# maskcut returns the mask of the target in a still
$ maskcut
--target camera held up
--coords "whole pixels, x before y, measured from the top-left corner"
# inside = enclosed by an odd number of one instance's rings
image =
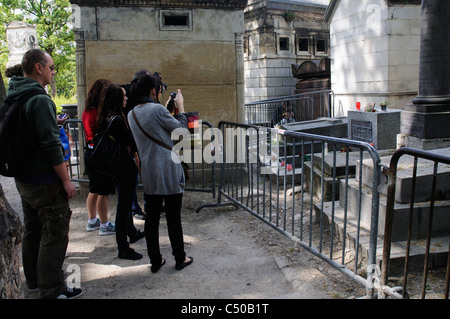
[[[168,103],[167,108],[171,114],[172,113],[174,112],[175,104],[174,99],[176,98],[177,92],[171,92],[170,97],[170,99]]]

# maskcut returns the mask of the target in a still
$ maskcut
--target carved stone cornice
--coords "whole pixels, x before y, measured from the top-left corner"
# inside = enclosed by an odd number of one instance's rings
[[[155,7],[164,8],[168,7],[197,8],[226,9],[243,10],[247,4],[247,0],[70,0],[70,3],[79,6],[102,7]]]

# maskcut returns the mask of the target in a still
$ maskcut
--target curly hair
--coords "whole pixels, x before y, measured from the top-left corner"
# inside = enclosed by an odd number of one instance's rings
[[[104,79],[97,79],[91,86],[88,92],[88,94],[85,103],[85,110],[90,110],[97,109],[99,105],[101,92],[104,86],[112,84],[110,80]]]

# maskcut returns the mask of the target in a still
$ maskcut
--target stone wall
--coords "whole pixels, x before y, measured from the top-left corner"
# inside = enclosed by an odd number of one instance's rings
[[[341,102],[344,109],[354,109],[357,101],[364,105],[371,102],[379,103],[386,100],[390,102],[390,107],[402,109],[418,92],[420,45],[420,4],[415,1],[409,1],[407,5],[397,1],[375,0],[366,1],[352,0],[340,0],[330,21],[330,56],[332,63],[332,90],[336,93],[337,103]]]
[[[245,12],[246,33],[244,39],[245,56],[244,60],[245,76],[245,103],[294,94],[296,81],[292,73],[292,65],[301,64],[302,62],[316,59],[319,60],[329,55],[329,33],[327,23],[323,21],[323,15],[329,2],[322,0],[295,3],[291,1],[267,1],[250,0]],[[299,43],[302,39],[307,41],[307,48],[303,52],[299,47]],[[317,50],[317,41],[324,41],[325,47],[324,51]]]
[[[236,52],[242,52],[242,34],[244,30],[242,1],[228,2],[226,6],[216,1],[179,1],[173,5],[141,0],[139,4],[131,5],[126,1],[112,1],[114,6],[109,5],[97,6],[88,1],[70,1],[79,7],[79,21],[77,31],[83,33],[86,91],[97,78],[107,78],[114,82],[122,84],[130,82],[135,72],[142,69],[160,72],[169,87],[163,98],[164,102],[168,99],[170,91],[181,89],[184,95],[186,111],[198,111],[202,119],[214,125],[221,120],[238,121],[243,104],[242,100],[243,84],[239,82],[243,77],[243,62]],[[170,22],[166,17],[186,17],[185,21]]]

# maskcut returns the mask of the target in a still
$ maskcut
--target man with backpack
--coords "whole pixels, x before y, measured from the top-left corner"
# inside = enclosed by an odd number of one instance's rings
[[[76,192],[75,185],[70,180],[63,156],[63,148],[59,138],[59,131],[56,118],[56,107],[50,96],[44,92],[31,96],[21,105],[23,124],[21,131],[36,147],[33,152],[28,154],[29,160],[23,174],[15,175],[15,180],[22,202],[25,228],[22,249],[23,265],[27,286],[30,291],[39,291],[39,298],[59,298],[70,299],[82,295],[82,289],[68,288],[64,280],[62,268],[68,243],[69,224],[72,213],[69,204],[69,199],[75,196]],[[49,54],[39,49],[34,49],[26,52],[22,61],[23,77],[17,76],[11,78],[8,89],[7,98],[17,100],[31,90],[44,88],[55,74],[53,60]]]

